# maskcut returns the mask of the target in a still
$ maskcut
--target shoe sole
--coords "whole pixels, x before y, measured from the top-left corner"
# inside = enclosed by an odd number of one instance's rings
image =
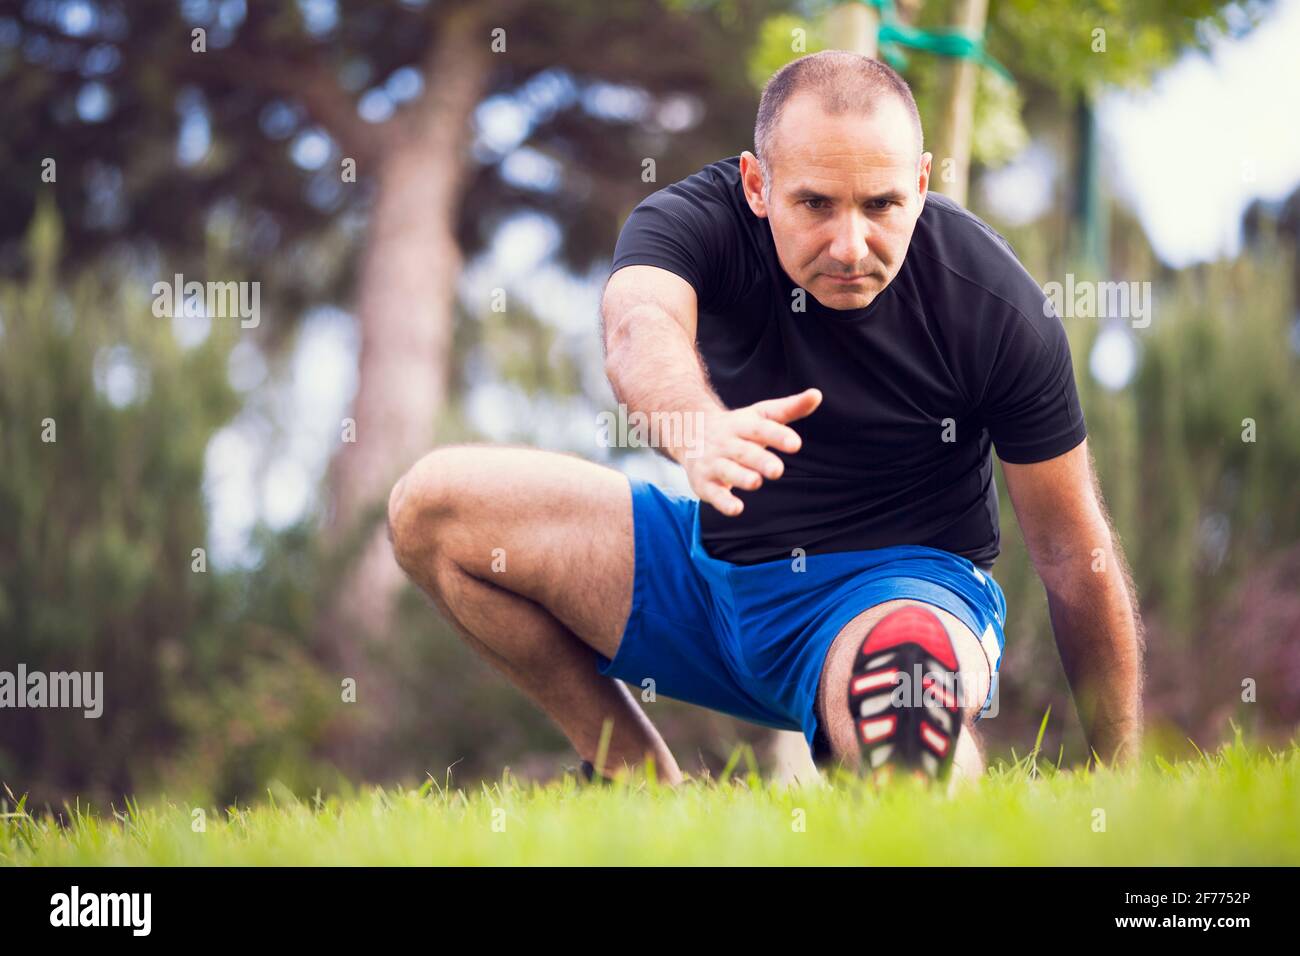
[[[923,781],[944,781],[949,777],[963,718],[957,695],[958,662],[955,649],[943,623],[933,612],[911,604],[885,615],[867,634],[860,645],[849,682],[848,704],[862,758],[862,766],[879,782],[886,782],[901,772]],[[911,681],[921,680],[921,691],[915,690]]]

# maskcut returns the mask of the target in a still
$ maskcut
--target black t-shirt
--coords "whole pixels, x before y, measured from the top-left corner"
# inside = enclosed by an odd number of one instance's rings
[[[796,287],[778,261],[768,219],[755,216],[743,197],[738,155],[715,163],[646,197],[629,216],[616,245],[611,272],[635,263],[660,267],[681,276],[695,288],[698,301],[697,346],[715,391],[729,409],[818,387],[824,400],[809,417],[789,423],[802,437],[802,448],[792,455],[771,448],[786,464],[783,475],[753,491],[733,489],[745,509],[733,518],[702,504],[700,537],[709,555],[741,565],[789,558],[796,547],[809,554],[915,544],[951,551],[989,572],[1000,550],[999,509],[990,446],[1004,462],[1027,463],[1055,458],[1077,446],[1086,436],[1065,329],[1039,286],[1021,265],[1008,242],[984,222],[945,196],[929,191],[900,270],[866,309],[840,311],[823,307],[810,292],[794,297]]]

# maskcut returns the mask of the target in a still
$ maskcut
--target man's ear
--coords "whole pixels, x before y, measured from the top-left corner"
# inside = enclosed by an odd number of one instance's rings
[[[767,216],[766,204],[763,199],[762,192],[764,186],[761,168],[755,155],[748,151],[743,151],[740,158],[740,170],[742,185],[747,203],[756,216],[763,218]]]
[[[928,152],[924,152],[921,156],[918,168],[918,181],[917,185],[919,198],[924,202],[928,189],[932,168],[933,155]]]

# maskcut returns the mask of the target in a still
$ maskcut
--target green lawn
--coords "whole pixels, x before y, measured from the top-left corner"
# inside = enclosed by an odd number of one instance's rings
[[[194,808],[163,800],[98,816],[65,809],[61,819],[30,815],[8,799],[0,832],[0,862],[7,865],[378,864],[997,864],[1300,865],[1300,746],[1294,738],[1283,753],[1249,746],[1237,740],[1197,760],[1172,765],[1158,758],[1126,771],[1070,772],[1035,754],[991,768],[983,781],[950,797],[906,780],[881,790],[858,778],[840,777],[833,786],[779,787],[753,772],[735,773],[749,755],[739,749],[731,769],[716,779],[694,779],[674,791],[644,777],[615,787],[584,786],[571,776],[550,785],[522,785],[509,776],[473,792],[447,788],[431,779],[416,790],[371,788],[358,798],[317,800],[270,797],[257,806],[205,810],[205,831],[196,833]]]

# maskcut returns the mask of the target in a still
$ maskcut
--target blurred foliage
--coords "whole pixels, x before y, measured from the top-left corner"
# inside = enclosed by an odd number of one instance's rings
[[[1228,731],[1218,717],[1240,705],[1241,679],[1255,676],[1261,641],[1281,651],[1276,633],[1237,634],[1217,611],[1231,603],[1253,570],[1300,548],[1300,499],[1295,490],[1300,469],[1300,361],[1290,344],[1292,317],[1288,278],[1293,265],[1289,250],[1273,245],[1236,260],[1202,265],[1156,278],[1150,327],[1131,329],[1129,321],[1064,316],[1098,476],[1112,520],[1130,565],[1148,632],[1148,712],[1158,735],[1164,722],[1175,742],[1190,734],[1202,745]],[[1008,598],[1007,653],[1003,667],[1002,716],[986,725],[991,740],[1008,745],[1024,738],[1048,705],[1071,726],[1070,739],[1083,748],[1058,661],[1044,591],[1027,557],[999,466],[1003,551],[994,571]],[[1098,336],[1106,329],[1132,336],[1139,359],[1128,386],[1114,392],[1100,385],[1088,366]],[[1043,283],[1065,278],[1040,265],[1046,251],[1028,229],[1007,233],[1030,272]],[[1147,281],[1163,272],[1149,252],[1131,258],[1109,281]],[[1293,713],[1300,702],[1300,685],[1272,685],[1276,712]],[[1255,421],[1255,441],[1244,440],[1244,418]],[[1285,735],[1287,726],[1258,727],[1261,734]],[[1241,643],[1226,659],[1219,651],[1233,642]],[[1059,718],[1050,741],[1061,741]],[[1099,277],[1076,274],[1075,284]]]
[[[42,797],[64,792],[108,799],[163,782],[174,765],[194,764],[189,783],[222,796],[260,787],[269,775],[305,770],[295,783],[315,782],[307,752],[322,720],[322,688],[303,647],[314,568],[302,533],[264,539],[262,567],[241,574],[195,569],[208,535],[202,480],[209,439],[241,406],[225,375],[230,351],[240,331],[238,322],[215,321],[205,342],[186,350],[178,346],[169,318],[152,314],[152,279],[123,259],[114,271],[64,271],[60,265],[61,226],[51,204],[43,204],[27,233],[28,278],[0,285],[0,670],[103,672],[103,716],[87,720],[80,710],[5,709],[0,717],[0,779]]]
[[[1058,93],[1063,103],[1081,93],[1091,93],[1105,85],[1132,87],[1145,86],[1154,72],[1187,48],[1207,50],[1209,37],[1216,33],[1243,33],[1253,29],[1268,12],[1267,3],[1226,4],[1219,0],[1094,0],[1080,3],[1072,0],[995,0],[990,5],[987,34],[989,51],[1000,61],[1010,66],[1020,82],[1030,82]],[[925,3],[923,25],[933,26],[945,23],[944,4]]]
[[[167,0],[94,0],[83,9],[87,23],[69,30],[63,3],[0,3],[0,129],[0,275],[14,275],[17,246],[39,195],[50,191],[43,164],[54,160],[66,250],[79,263],[127,242],[165,253],[176,271],[197,273],[207,231],[217,223],[229,230],[232,263],[264,280],[267,309],[292,319],[308,306],[348,298],[385,150],[402,123],[413,123],[432,94],[424,77],[445,20],[459,9],[483,6],[479,0],[416,4],[341,4],[322,22],[323,9],[283,0],[242,4]],[[581,272],[604,258],[623,218],[645,193],[640,163],[657,156],[661,182],[680,178],[729,147],[752,121],[755,94],[736,65],[765,16],[788,5],[775,0],[651,4],[640,0],[498,0],[490,13],[508,34],[508,55],[495,56],[485,101],[517,108],[521,141],[504,145],[488,136],[467,136],[473,157],[454,232],[467,259],[485,249],[501,221],[526,209],[546,213],[562,230],[561,260]],[[564,168],[559,183],[523,186],[502,174],[502,163],[523,151]],[[357,112],[368,94],[393,114],[382,121],[363,121]],[[341,162],[356,160],[356,182],[341,182]],[[192,30],[206,30],[206,52],[191,50]],[[291,320],[264,329],[267,339],[290,333]],[[102,115],[85,112],[83,102],[102,103]],[[389,95],[405,86],[415,89],[408,99]]]

